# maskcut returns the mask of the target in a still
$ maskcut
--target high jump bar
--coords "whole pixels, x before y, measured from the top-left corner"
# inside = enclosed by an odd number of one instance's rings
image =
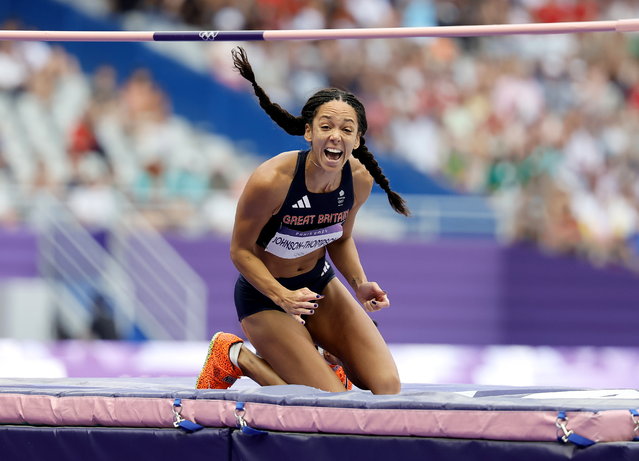
[[[436,37],[467,37],[484,36],[565,34],[595,32],[639,32],[639,19],[620,20],[514,24],[421,27],[375,28],[293,30],[280,30],[200,31],[43,31],[21,30],[0,30],[0,41],[49,41],[72,42],[153,42],[172,41],[262,41],[362,39]]]

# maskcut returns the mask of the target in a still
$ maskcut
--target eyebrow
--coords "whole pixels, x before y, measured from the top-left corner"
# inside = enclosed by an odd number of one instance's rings
[[[327,119],[332,121],[333,117],[328,115],[322,115],[318,118],[323,119]],[[345,122],[355,123],[355,120],[351,118],[345,118],[344,121]]]

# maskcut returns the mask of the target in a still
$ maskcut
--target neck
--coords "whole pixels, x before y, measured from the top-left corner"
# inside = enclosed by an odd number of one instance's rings
[[[312,158],[310,152],[308,156],[308,161],[306,164],[306,186],[310,192],[319,193],[324,193],[333,191],[338,187],[341,180],[341,171],[337,172],[328,172],[325,170]]]

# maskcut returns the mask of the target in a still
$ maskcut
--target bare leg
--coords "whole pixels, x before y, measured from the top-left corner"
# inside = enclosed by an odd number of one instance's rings
[[[306,326],[316,343],[341,359],[348,377],[360,388],[371,390],[374,394],[394,394],[399,392],[401,386],[397,369],[393,358],[381,334],[368,315],[339,280],[334,277],[323,292],[324,296],[314,315],[307,318]]]
[[[289,384],[301,384],[332,392],[345,392],[344,386],[319,354],[309,333],[304,327],[289,315],[280,311],[268,310],[245,317],[242,321],[242,326],[248,338],[259,354],[272,368],[275,374]]]
[[[249,349],[243,345],[242,345],[238,359],[238,364],[244,375],[249,377],[262,386],[277,385],[287,384],[273,369],[265,360],[255,354]]]

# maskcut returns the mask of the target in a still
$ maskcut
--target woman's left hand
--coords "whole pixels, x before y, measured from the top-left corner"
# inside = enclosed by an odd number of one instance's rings
[[[376,282],[365,282],[358,286],[356,290],[356,295],[359,300],[367,312],[373,312],[389,306],[391,305],[386,292],[380,288]]]

